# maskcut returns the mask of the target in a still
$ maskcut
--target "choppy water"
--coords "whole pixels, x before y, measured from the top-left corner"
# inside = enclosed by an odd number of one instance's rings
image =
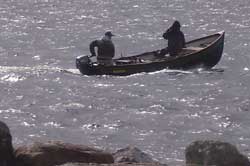
[[[17,0],[0,0],[0,119],[8,124],[13,136],[13,142],[15,146],[23,145],[35,141],[62,140],[68,142],[92,145],[111,151],[133,144],[160,161],[172,165],[184,165],[184,148],[193,141],[199,139],[217,139],[229,142],[237,146],[243,154],[250,156],[250,83],[250,45],[250,0],[231,1],[227,0],[176,0],[172,1],[160,0],[125,0]],[[164,47],[167,43],[160,37],[163,32],[176,18],[180,21],[187,40],[189,40],[219,31],[226,30],[226,35],[224,53],[221,62],[211,71],[194,70],[190,71],[172,71],[166,70],[148,74],[144,73],[125,77],[99,76],[82,76],[75,68],[75,57],[82,54],[88,54],[88,44],[93,40],[101,37],[106,30],[111,30],[117,35],[114,39],[116,46],[116,56],[133,54],[156,49]]]

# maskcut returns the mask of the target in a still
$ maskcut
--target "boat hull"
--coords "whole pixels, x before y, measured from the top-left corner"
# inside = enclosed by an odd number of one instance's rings
[[[76,66],[82,74],[87,75],[129,75],[142,72],[152,72],[161,70],[166,68],[171,69],[182,69],[186,70],[192,68],[200,67],[205,68],[211,68],[215,66],[220,60],[222,56],[224,44],[224,40],[225,32],[220,32],[215,34],[198,39],[191,41],[186,43],[187,49],[182,49],[186,52],[179,56],[175,57],[163,57],[159,58],[155,56],[159,50],[129,57],[125,57],[114,60],[115,65],[107,66],[95,63],[91,63],[87,56],[78,57],[76,60]],[[192,48],[200,48],[190,53],[185,53]],[[119,63],[123,61],[125,63]],[[130,63],[126,62],[129,61]]]

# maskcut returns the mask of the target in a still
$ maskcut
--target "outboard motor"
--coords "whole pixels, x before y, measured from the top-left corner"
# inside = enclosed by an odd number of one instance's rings
[[[78,68],[82,74],[88,74],[89,72],[89,66],[91,61],[90,60],[88,56],[86,55],[82,55],[84,56],[78,56],[76,59],[76,68]]]

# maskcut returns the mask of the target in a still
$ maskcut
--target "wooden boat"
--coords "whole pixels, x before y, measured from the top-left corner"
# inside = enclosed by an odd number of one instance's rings
[[[82,74],[87,75],[128,75],[143,72],[152,72],[161,70],[166,68],[171,69],[184,69],[184,70],[197,67],[210,68],[214,67],[220,60],[222,56],[224,44],[224,40],[225,32],[223,31],[214,34],[197,39],[190,41],[186,43],[186,48],[183,48],[181,52],[177,56],[173,57],[166,55],[160,56],[160,50],[150,52],[146,52],[141,54],[127,57],[123,57],[113,60],[113,65],[106,65],[100,64],[96,62],[92,62],[88,56],[83,56],[77,57],[76,62],[76,66]]]

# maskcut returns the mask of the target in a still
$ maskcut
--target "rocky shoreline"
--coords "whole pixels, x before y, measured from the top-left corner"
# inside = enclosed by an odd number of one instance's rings
[[[114,153],[110,153],[96,148],[83,145],[79,145],[57,141],[52,141],[43,143],[41,142],[35,142],[31,145],[18,147],[15,150],[12,145],[12,137],[9,128],[5,123],[0,121],[0,166],[167,166],[167,164],[160,163],[150,157],[150,155],[146,154],[136,147],[130,146],[119,150]],[[235,146],[230,143],[212,140],[199,140],[189,144],[185,150],[186,166],[250,166],[250,162],[248,158],[239,152]]]

